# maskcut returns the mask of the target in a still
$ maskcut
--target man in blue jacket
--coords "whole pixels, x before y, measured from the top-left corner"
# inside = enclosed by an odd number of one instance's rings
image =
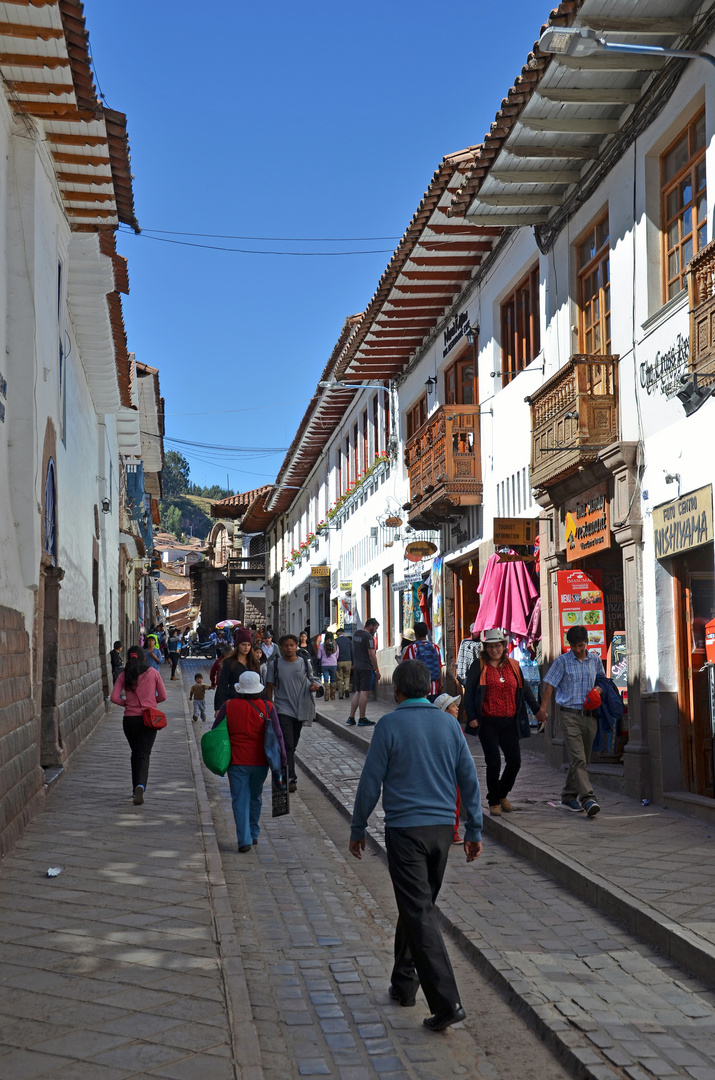
[[[465,1018],[448,954],[436,919],[435,902],[441,886],[454,831],[454,806],[457,785],[467,814],[464,847],[468,863],[481,855],[482,814],[476,769],[458,721],[428,701],[431,677],[427,666],[418,660],[405,660],[394,670],[393,681],[397,710],[382,716],[375,730],[357,790],[351,826],[350,852],[358,859],[362,857],[368,820],[382,792],[388,865],[399,913],[395,937],[395,958],[389,994],[403,1006],[414,1006],[417,989],[421,985],[432,1013],[423,1023],[429,1030],[440,1031]]]

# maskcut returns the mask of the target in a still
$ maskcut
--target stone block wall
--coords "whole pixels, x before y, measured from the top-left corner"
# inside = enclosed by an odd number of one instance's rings
[[[98,629],[94,623],[85,623],[74,620],[60,620],[59,637],[59,664],[56,699],[63,761],[67,761],[92,731],[105,712],[102,673],[99,650]]]
[[[32,696],[31,657],[28,635],[25,628],[23,614],[0,605],[0,853],[4,854],[11,848],[44,798],[43,773],[40,766],[39,745],[40,725]]]

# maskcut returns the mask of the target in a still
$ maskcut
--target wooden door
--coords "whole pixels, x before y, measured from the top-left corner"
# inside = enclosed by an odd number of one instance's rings
[[[456,659],[461,641],[471,636],[471,629],[477,614],[479,606],[479,598],[476,590],[479,579],[478,564],[475,557],[472,567],[472,573],[469,572],[469,565],[454,567],[455,626],[455,634],[454,655]]]
[[[708,673],[699,671],[705,662],[704,626],[715,616],[715,574],[713,570],[713,550],[711,545],[706,545],[691,554],[675,559],[676,617],[679,670],[678,693],[681,753],[686,789],[696,794],[714,797],[712,717]]]

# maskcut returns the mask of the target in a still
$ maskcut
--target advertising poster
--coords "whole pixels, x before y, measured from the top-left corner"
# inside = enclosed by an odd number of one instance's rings
[[[606,659],[606,640],[604,598],[600,571],[593,571],[589,574],[574,569],[574,571],[558,571],[557,576],[557,583],[559,598],[559,621],[561,633],[562,651],[567,651],[570,647],[566,639],[566,633],[573,626],[584,626],[588,634],[588,651],[598,652],[603,663]]]
[[[443,654],[443,601],[441,583],[442,585],[442,557],[433,559],[431,576],[432,590],[432,640],[440,649]]]

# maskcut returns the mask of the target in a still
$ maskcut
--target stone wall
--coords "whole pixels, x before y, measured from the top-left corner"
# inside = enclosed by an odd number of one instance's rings
[[[92,731],[105,712],[101,663],[99,653],[98,630],[96,624],[79,622],[75,620],[61,620],[59,632],[59,664],[57,694],[58,721],[62,750],[62,759],[65,763]]]
[[[0,605],[0,853],[4,854],[10,849],[44,798],[43,776],[39,756],[39,722],[32,697],[31,658],[28,638],[22,614]]]

